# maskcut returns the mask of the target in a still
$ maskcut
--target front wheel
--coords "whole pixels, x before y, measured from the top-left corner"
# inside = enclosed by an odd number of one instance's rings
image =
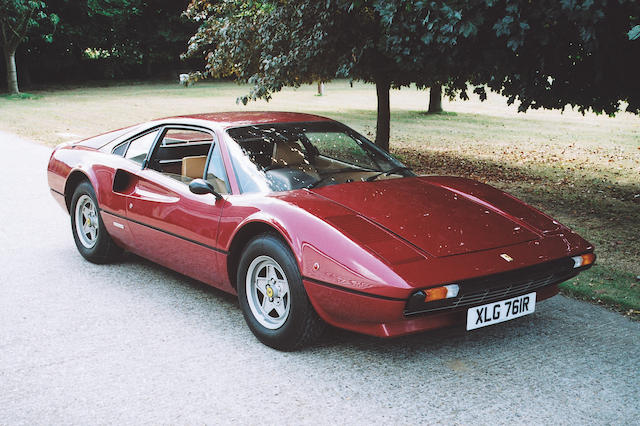
[[[83,257],[94,263],[107,263],[117,259],[123,250],[115,244],[107,232],[100,215],[96,196],[92,186],[87,182],[82,182],[75,190],[72,198],[71,207],[71,224],[73,236],[78,250]]]
[[[264,234],[256,237],[247,244],[240,260],[238,271],[238,292],[239,302],[245,319],[250,329],[259,340],[270,347],[281,350],[294,350],[310,343],[318,337],[324,329],[324,322],[318,317],[307,296],[295,258],[285,243],[272,234]]]

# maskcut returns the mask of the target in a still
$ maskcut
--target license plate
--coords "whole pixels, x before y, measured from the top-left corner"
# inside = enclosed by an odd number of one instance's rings
[[[505,300],[474,307],[468,309],[467,316],[467,330],[471,330],[499,323],[533,313],[535,311],[536,293],[534,292],[528,294]]]

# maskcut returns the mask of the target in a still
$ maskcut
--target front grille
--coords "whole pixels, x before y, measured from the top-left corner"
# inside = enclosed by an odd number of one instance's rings
[[[460,287],[459,297],[424,303],[424,292],[420,291],[410,298],[405,308],[404,315],[411,315],[444,310],[448,310],[482,304],[518,296],[532,291],[563,282],[576,275],[579,270],[573,268],[573,262],[570,258],[566,258],[512,271],[456,282]]]

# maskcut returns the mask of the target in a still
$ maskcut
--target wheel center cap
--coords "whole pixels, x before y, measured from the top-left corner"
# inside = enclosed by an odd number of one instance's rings
[[[273,288],[269,285],[267,285],[266,288],[266,294],[271,300],[274,296],[274,292]]]

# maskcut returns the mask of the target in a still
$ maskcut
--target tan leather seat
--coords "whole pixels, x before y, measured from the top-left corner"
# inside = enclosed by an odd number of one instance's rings
[[[291,141],[286,142],[279,142],[274,145],[273,153],[272,166],[299,170],[317,178],[318,176],[316,168],[306,160],[304,153],[300,147],[299,143]]]
[[[299,147],[297,143],[293,142],[279,142],[274,145],[273,160],[272,164],[282,166],[290,166],[304,164],[305,162],[304,152]]]
[[[199,178],[203,178],[205,166],[206,164],[207,156],[191,156],[189,157],[184,157],[182,160],[182,176],[188,177],[194,179]]]

